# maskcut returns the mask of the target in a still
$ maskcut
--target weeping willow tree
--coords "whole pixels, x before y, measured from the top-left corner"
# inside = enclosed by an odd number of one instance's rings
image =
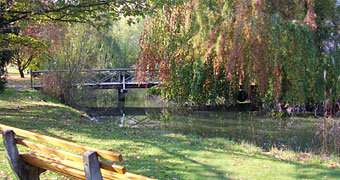
[[[111,21],[107,22],[111,25],[97,30],[91,35],[90,39],[92,42],[93,48],[96,52],[93,58],[97,65],[98,66],[94,68],[128,68],[134,65],[140,49],[138,45],[139,37],[140,34],[143,29],[142,23],[128,24],[127,21],[130,18],[122,18],[121,20],[113,22]]]
[[[312,103],[319,102],[328,95],[325,91],[335,84],[330,80],[338,82],[339,70],[339,60],[330,54],[338,54],[338,52],[324,53],[322,48],[325,42],[325,35],[330,28],[324,25],[330,22],[327,8],[337,11],[337,0],[330,0],[325,4],[320,0],[289,0],[280,2],[267,0],[227,0],[223,1],[215,0],[202,1],[198,0],[187,0],[174,5],[165,6],[154,15],[147,20],[140,42],[141,51],[137,63],[140,70],[139,75],[140,79],[146,78],[146,74],[159,71],[159,77],[162,82],[162,93],[164,97],[179,102],[188,102],[194,104],[216,104],[217,99],[222,99],[226,102],[236,102],[235,94],[239,92],[240,88],[250,91],[253,84],[257,86],[259,96],[264,103],[278,102],[297,103]],[[325,68],[330,75],[323,79]],[[327,65],[328,59],[333,59],[333,65]],[[340,90],[333,87],[333,93]],[[318,17],[318,13],[325,13]],[[320,5],[315,9],[315,4]],[[333,45],[338,46],[333,40]],[[337,94],[334,99],[339,99]]]

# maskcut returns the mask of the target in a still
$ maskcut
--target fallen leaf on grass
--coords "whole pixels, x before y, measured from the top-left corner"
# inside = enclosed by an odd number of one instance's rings
[[[333,168],[340,168],[340,164],[338,164],[332,163],[330,167]]]
[[[280,156],[276,155],[274,155],[274,159],[275,158],[281,161],[282,159]]]
[[[155,159],[155,161],[160,162],[162,162],[164,160],[161,158],[157,159]]]

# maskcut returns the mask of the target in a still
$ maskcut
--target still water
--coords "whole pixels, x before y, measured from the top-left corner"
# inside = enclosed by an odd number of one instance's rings
[[[159,97],[151,97],[146,95],[146,90],[136,89],[132,89],[126,95],[126,100],[125,104],[118,104],[117,99],[117,90],[96,90],[91,95],[87,94],[85,100],[84,98],[78,106],[97,121],[105,122],[106,121],[115,121],[120,127],[139,128],[152,128],[165,129],[169,131],[187,134],[192,134],[207,137],[221,137],[240,142],[243,141],[253,143],[265,149],[271,148],[273,146],[284,149],[289,149],[306,152],[319,150],[321,145],[320,139],[316,134],[318,124],[318,120],[312,117],[300,117],[274,118],[265,116],[258,112],[241,112],[228,110],[192,111],[174,107],[168,103],[163,102]]]

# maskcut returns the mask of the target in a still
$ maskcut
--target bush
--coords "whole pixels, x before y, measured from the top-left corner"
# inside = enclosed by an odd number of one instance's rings
[[[79,71],[67,71],[65,72],[51,72],[43,74],[42,79],[42,83],[43,87],[42,92],[50,96],[56,97],[60,99],[63,103],[70,105],[72,105],[79,99],[77,94],[77,87],[73,86],[77,81],[78,83],[81,76]]]

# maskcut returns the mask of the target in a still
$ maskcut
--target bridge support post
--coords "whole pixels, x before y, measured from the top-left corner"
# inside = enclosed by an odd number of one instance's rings
[[[32,69],[29,70],[30,77],[30,81],[31,89],[33,89],[33,78]]]
[[[123,71],[124,72],[120,72],[119,77],[119,82],[123,83],[122,84],[122,89],[118,89],[118,101],[120,102],[124,102],[125,104],[125,93],[127,93],[126,86],[125,72]]]
[[[122,89],[118,89],[118,101],[121,102],[125,102],[125,95],[127,92],[127,90]]]

